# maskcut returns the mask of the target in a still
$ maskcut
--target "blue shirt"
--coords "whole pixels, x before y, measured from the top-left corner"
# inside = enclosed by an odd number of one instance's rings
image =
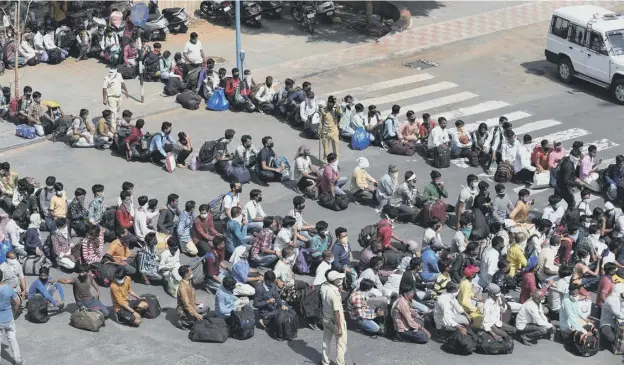
[[[393,139],[397,138],[398,134],[398,129],[396,125],[395,126],[396,121],[396,117],[392,114],[384,121],[383,138],[385,140]]]
[[[583,326],[583,319],[580,312],[579,307],[578,301],[571,300],[569,294],[566,294],[563,299],[561,308],[559,314],[559,324],[561,331],[580,331],[584,334],[586,332]]]
[[[236,220],[233,219],[228,221],[227,226],[225,237],[226,237],[226,248],[229,253],[233,252],[235,248],[243,244],[243,240],[247,235],[247,226],[243,226]]]
[[[192,212],[183,211],[179,216],[179,220],[177,228],[177,233],[179,238],[179,242],[184,243],[188,243],[191,239],[191,230],[193,223],[194,218]]]
[[[216,292],[215,305],[216,316],[221,318],[230,316],[231,312],[235,310],[237,298],[232,292],[228,291],[221,285]]]
[[[311,255],[314,257],[319,257],[322,253],[324,251],[328,249],[329,245],[329,236],[325,236],[325,238],[323,238],[319,235],[314,235],[311,240],[308,241],[308,247],[310,247],[313,251]]]
[[[245,259],[240,259],[232,268],[232,278],[236,280],[237,282],[242,283],[247,283],[249,275],[250,269],[249,262]]]
[[[439,273],[438,258],[436,254],[431,247],[426,247],[422,252],[422,256],[421,256],[423,264],[422,269],[422,278],[426,281],[431,281],[435,274]]]
[[[170,135],[170,134],[165,135],[162,131],[153,136],[150,145],[149,152],[153,152],[156,148],[163,156],[166,156],[166,153],[164,149],[164,142],[167,141],[172,144],[175,144],[175,142]]]
[[[14,320],[12,306],[12,299],[18,297],[14,289],[6,285],[0,285],[0,324],[4,324],[12,322]]]
[[[46,287],[47,283],[45,284],[40,281],[40,279],[36,279],[31,285],[28,291],[28,300],[32,299],[36,294],[40,294],[53,305],[56,307],[57,303],[52,296],[52,294],[48,291]],[[64,292],[62,287],[57,281],[54,285],[58,291],[60,296],[61,300],[64,301]],[[48,282],[53,279],[49,277]]]
[[[2,242],[0,242],[0,264],[6,262],[6,255],[8,252],[13,250],[13,246],[11,244],[8,240],[9,239],[6,239]]]
[[[332,264],[332,269],[335,270],[342,271],[343,266],[349,266],[351,265],[349,253],[350,247],[348,244],[346,248],[343,244],[339,242],[335,242],[332,248],[332,252],[334,256],[334,260]]]

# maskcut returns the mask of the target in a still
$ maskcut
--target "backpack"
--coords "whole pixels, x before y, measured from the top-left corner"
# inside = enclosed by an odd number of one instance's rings
[[[574,351],[580,356],[585,357],[589,357],[594,355],[598,353],[599,349],[599,342],[598,337],[591,333],[586,336],[582,341],[581,339],[584,334],[580,331],[576,331],[573,336],[572,340]]]
[[[188,338],[194,342],[206,342],[225,343],[229,335],[229,330],[225,318],[210,317],[196,322],[189,333]]]
[[[180,104],[183,108],[191,110],[197,110],[203,99],[195,92],[191,90],[186,90],[176,96],[176,102]]]
[[[44,242],[42,247],[43,249],[44,256],[46,257],[54,263],[56,259],[56,255],[53,248],[52,239],[52,235],[54,234],[50,233]]]
[[[152,294],[145,294],[141,297],[146,300],[148,304],[148,308],[146,312],[144,313],[144,317],[150,319],[154,319],[158,317],[161,313],[162,309],[158,300],[156,296]]]
[[[228,317],[229,321],[230,337],[240,340],[245,340],[253,337],[255,328],[255,314],[252,307],[249,304],[238,311],[232,311],[230,317]]]
[[[347,209],[349,202],[349,197],[346,195],[336,195],[333,197],[328,193],[321,193],[318,201],[320,205],[326,208],[336,211],[341,211]]]
[[[52,65],[61,63],[62,61],[62,56],[60,48],[56,48],[51,50],[47,51],[48,57],[48,64]]]
[[[225,196],[229,194],[231,197],[231,192],[227,192],[229,193],[221,194],[210,202],[209,204],[210,210],[210,212],[215,220],[219,220],[222,214],[224,213],[225,209],[223,203]]]
[[[92,264],[92,268],[94,279],[99,286],[105,287],[109,287],[113,280],[117,268],[114,264],[95,263],[97,264]]]
[[[315,287],[311,286],[304,289],[303,290],[300,295],[300,306],[299,311],[304,318],[320,318],[322,315],[322,304],[320,292],[320,286]]]
[[[179,94],[185,88],[186,84],[185,84],[177,77],[170,77],[167,81],[165,86],[163,90],[164,95],[173,96]]]
[[[492,336],[487,333],[483,332],[480,336],[480,340],[476,350],[477,352],[482,354],[497,355],[509,354],[513,353],[514,347],[514,341],[511,336],[507,336],[503,337],[500,341],[495,340]]]
[[[275,339],[283,341],[289,341],[294,339],[297,337],[298,327],[298,319],[297,315],[293,309],[289,309],[285,311],[283,310],[278,310],[278,312],[273,318],[269,325],[270,329],[270,333]]]
[[[29,300],[26,306],[27,312],[26,317],[30,322],[35,323],[47,323],[51,317],[48,313],[48,303],[46,299],[41,295],[36,295],[31,299]]]
[[[513,167],[511,163],[505,161],[499,164],[494,176],[494,177],[495,182],[502,183],[510,182],[513,176]]]
[[[379,226],[378,224],[372,224],[364,227],[360,232],[358,238],[358,242],[363,249],[367,248],[372,244],[377,241],[377,234]]]
[[[77,310],[73,312],[70,318],[70,325],[76,328],[94,332],[98,332],[101,327],[105,325],[105,318],[102,312],[84,307],[82,307]]]
[[[219,140],[214,140],[212,141],[206,141],[202,146],[199,152],[198,158],[201,163],[207,164],[212,163],[216,156],[217,147]]]
[[[452,333],[446,340],[442,347],[446,351],[450,353],[461,355],[468,355],[476,351],[479,338],[474,332],[471,328],[466,328],[467,333],[465,336],[460,334],[458,330],[453,331]]]
[[[29,211],[27,203],[23,200],[16,206],[12,216],[15,221],[18,225],[18,226],[22,226],[29,223],[30,217]]]

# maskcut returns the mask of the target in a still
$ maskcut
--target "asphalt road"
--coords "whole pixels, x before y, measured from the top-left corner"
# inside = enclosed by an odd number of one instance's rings
[[[387,110],[395,103],[414,109],[419,113],[428,112],[435,116],[446,115],[449,120],[462,119],[467,123],[475,123],[504,115],[515,115],[514,128],[531,134],[535,140],[554,134],[569,148],[576,138],[588,143],[607,139],[598,157],[611,158],[620,153],[621,128],[617,122],[622,109],[608,100],[605,92],[580,82],[571,87],[562,85],[551,78],[555,69],[543,61],[544,25],[498,34],[429,51],[414,59],[398,60],[324,75],[310,80],[318,96],[345,89],[365,88],[348,92],[358,99],[376,104],[381,110]],[[188,364],[211,363],[253,364],[310,364],[319,362],[322,333],[301,328],[297,340],[287,343],[274,341],[259,329],[253,338],[242,343],[231,339],[220,345],[190,343],[185,332],[172,327],[176,315],[172,309],[154,320],[145,320],[138,330],[109,322],[98,334],[79,331],[68,326],[71,306],[65,312],[53,317],[47,324],[32,324],[21,318],[17,321],[18,337],[24,358],[30,363],[69,364],[84,363],[85,359],[112,364]],[[21,176],[32,176],[42,183],[47,175],[55,175],[70,194],[77,186],[89,190],[94,183],[105,184],[107,203],[113,204],[124,180],[135,182],[135,196],[144,195],[164,201],[169,193],[179,193],[181,201],[194,200],[203,204],[229,188],[222,179],[212,173],[178,170],[170,174],[149,164],[128,163],[107,151],[69,149],[63,144],[44,143],[3,153],[0,159],[11,163]],[[499,363],[569,365],[587,363],[614,364],[620,359],[607,352],[602,352],[590,360],[577,357],[565,351],[561,345],[545,341],[528,348],[518,343],[513,354],[505,357],[475,355],[462,357],[447,354],[439,349],[439,344],[418,345],[395,343],[382,338],[374,340],[353,332],[348,332],[348,364],[429,364],[442,361],[464,364],[480,363],[486,365]],[[296,131],[269,116],[199,111],[176,111],[147,120],[147,130],[156,131],[164,119],[174,123],[174,133],[185,131],[198,149],[202,142],[220,137],[226,128],[234,128],[238,135],[251,134],[257,146],[264,135],[273,135],[276,153],[292,159],[296,148],[304,142],[316,152],[318,141],[306,140]],[[420,189],[427,185],[430,168],[418,155],[411,158],[389,155],[375,147],[357,153],[342,143],[340,163],[345,174],[353,170],[357,156],[366,156],[371,161],[370,174],[379,178],[391,163],[397,164],[402,172],[410,169],[416,172]],[[357,236],[362,227],[380,219],[372,209],[352,204],[344,213],[330,212],[309,201],[303,216],[309,222],[327,220],[332,228],[344,225],[349,231],[353,248],[358,251]],[[285,214],[290,208],[295,192],[280,183],[262,188],[264,210],[269,214]],[[483,172],[456,164],[442,172],[453,205],[467,174]],[[175,308],[175,300],[167,296],[160,287],[134,284],[136,293],[157,293],[163,307]],[[413,225],[397,225],[397,234],[408,239],[421,240],[423,229]],[[440,67],[419,71],[405,67],[403,63],[421,58],[438,62]],[[408,83],[390,80],[423,74],[426,80]],[[371,91],[372,86],[384,81],[400,85]],[[536,193],[540,210],[549,193]],[[212,305],[213,297],[198,291],[198,297]],[[102,301],[110,303],[108,291],[102,287]],[[448,241],[453,233],[447,229],[442,237]],[[67,288],[67,303],[72,303],[71,288]],[[256,186],[244,186],[243,197]],[[545,75],[536,75],[526,69],[543,71]],[[4,345],[1,357],[9,359]],[[66,275],[55,272],[54,277]]]

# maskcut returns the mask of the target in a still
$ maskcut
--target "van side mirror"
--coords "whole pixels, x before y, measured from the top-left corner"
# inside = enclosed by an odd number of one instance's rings
[[[608,51],[605,46],[602,46],[599,51],[600,54],[604,55],[608,55]]]

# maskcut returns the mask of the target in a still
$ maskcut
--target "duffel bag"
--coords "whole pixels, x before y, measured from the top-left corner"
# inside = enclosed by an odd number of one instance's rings
[[[82,307],[72,313],[70,320],[70,325],[78,329],[81,329],[94,332],[98,332],[101,327],[105,325],[105,318],[102,312],[94,309],[90,309],[85,307]]]
[[[127,65],[129,66],[124,65],[120,65],[119,67],[118,65],[118,72],[121,74],[122,78],[127,80],[136,78],[138,74],[138,70],[136,65]]]
[[[320,206],[336,211],[340,211],[344,210],[348,207],[349,201],[348,196],[344,195],[337,195],[333,197],[328,193],[321,193],[318,201]]]
[[[446,146],[439,146],[434,149],[433,158],[434,156],[433,163],[434,167],[439,168],[446,168],[450,167],[450,150],[451,149]]]
[[[229,336],[228,326],[224,318],[215,318],[205,318],[202,320],[196,322],[189,333],[188,338],[194,342],[206,342],[225,343]]]
[[[173,96],[179,94],[183,89],[183,84],[180,78],[176,77],[170,77],[166,82],[166,84],[163,90],[163,93],[168,96]]]
[[[201,104],[202,98],[195,91],[187,90],[177,95],[176,100],[183,108],[191,110],[197,110]]]
[[[226,179],[229,181],[236,181],[244,184],[248,183],[251,179],[251,175],[249,169],[243,165],[236,165],[228,164],[226,168]]]
[[[431,218],[436,217],[444,224],[446,222],[447,216],[446,208],[447,206],[443,200],[439,199],[434,201],[427,202],[422,209],[423,223],[426,226]]]
[[[466,335],[462,335],[458,330],[455,330],[446,340],[442,347],[446,351],[450,353],[461,355],[467,355],[471,354],[476,351],[479,339],[472,329],[468,328],[465,330],[467,331]]]
[[[514,347],[514,341],[511,336],[507,336],[503,337],[499,340],[495,340],[489,333],[483,332],[480,336],[480,340],[476,351],[481,354],[498,355],[510,354],[513,353]]]
[[[416,153],[416,145],[411,142],[405,142],[397,140],[392,140],[394,141],[389,142],[389,147],[388,151],[389,153],[397,155],[412,156]]]
[[[148,308],[144,315],[144,317],[150,319],[155,319],[161,314],[162,310],[159,302],[156,296],[152,294],[145,294],[141,297],[148,302]]]
[[[502,183],[510,182],[513,176],[513,167],[511,163],[505,161],[499,164],[495,173],[494,178],[495,182]]]

